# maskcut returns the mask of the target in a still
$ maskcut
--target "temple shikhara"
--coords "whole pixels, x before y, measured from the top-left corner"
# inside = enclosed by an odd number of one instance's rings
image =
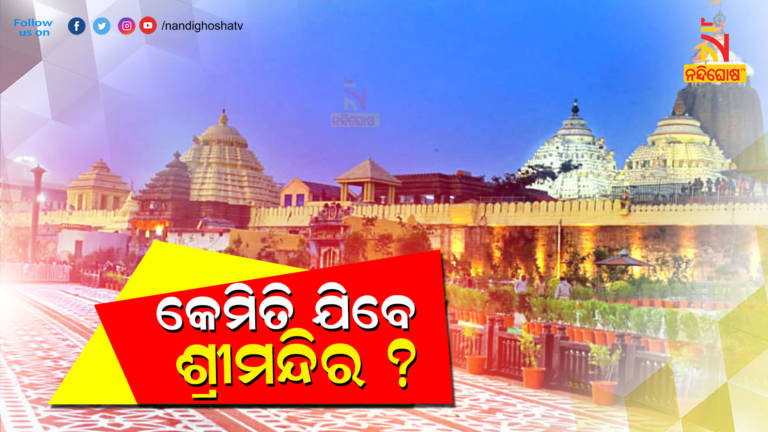
[[[659,121],[654,132],[649,135],[646,144],[640,146],[630,155],[618,176],[617,185],[627,187],[645,185],[665,185],[663,192],[669,193],[676,192],[680,186],[697,179],[703,182],[723,179],[722,172],[735,168],[734,164],[726,158],[714,139],[702,131],[700,122],[691,116],[683,114],[685,110],[682,101],[678,100],[674,114]]]
[[[262,206],[278,206],[279,189],[271,177],[265,174],[263,167],[253,152],[249,150],[247,140],[233,127],[228,125],[228,117],[223,109],[217,123],[209,127],[199,136],[193,138],[193,146],[181,156],[180,160],[188,165],[191,180],[190,198],[195,201],[221,202],[233,205]]]
[[[558,199],[571,199],[605,197],[610,194],[616,173],[616,165],[613,151],[608,151],[605,145],[605,138],[596,139],[586,122],[579,114],[578,101],[574,101],[570,116],[564,120],[562,126],[553,137],[537,150],[532,159],[525,164],[523,171],[537,167],[547,167],[559,175],[553,180],[548,179],[536,181],[530,188],[546,191],[551,197]],[[569,165],[574,168],[570,170],[564,168]]]

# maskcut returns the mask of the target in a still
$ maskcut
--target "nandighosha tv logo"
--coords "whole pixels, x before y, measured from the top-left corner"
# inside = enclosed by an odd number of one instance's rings
[[[16,18],[14,21],[14,28],[17,29],[20,37],[45,37],[50,36],[50,28],[52,28],[53,20],[39,20],[32,18],[28,18],[24,19],[20,18]]]
[[[684,82],[689,83],[742,83],[747,81],[747,65],[730,63],[730,41],[729,34],[724,31],[725,17],[722,13],[718,13],[710,23],[705,18],[701,18],[701,42],[694,47],[697,52],[694,56],[694,61],[698,58],[697,62],[693,64],[685,64],[684,69]]]

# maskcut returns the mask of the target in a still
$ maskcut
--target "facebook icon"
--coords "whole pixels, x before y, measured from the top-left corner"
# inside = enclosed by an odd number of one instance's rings
[[[70,20],[68,24],[68,28],[71,33],[77,35],[82,34],[85,30],[85,26],[86,26],[85,22],[82,18],[76,17]]]

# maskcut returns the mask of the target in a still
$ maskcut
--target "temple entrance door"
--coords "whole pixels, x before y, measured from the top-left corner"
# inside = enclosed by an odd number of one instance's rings
[[[325,268],[334,266],[338,265],[339,261],[339,253],[338,249],[334,248],[326,248],[321,252],[320,268]]]
[[[77,240],[75,241],[74,250],[74,256],[77,258],[82,258],[83,248],[83,240]]]

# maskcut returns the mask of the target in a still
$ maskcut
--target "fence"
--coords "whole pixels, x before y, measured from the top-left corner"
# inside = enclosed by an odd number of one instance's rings
[[[119,291],[124,287],[130,276],[109,271],[93,270],[83,270],[80,275],[79,282],[83,285],[100,288],[105,288]]]
[[[658,183],[648,185],[614,186],[609,196],[613,200],[621,199],[625,190],[629,192],[633,204],[649,204],[653,205],[666,204],[725,204],[733,202],[768,202],[768,187],[761,184],[724,190],[718,190],[714,187],[710,189],[705,185],[701,188],[692,188],[688,183]]]
[[[70,282],[71,267],[69,265],[55,264],[38,264],[10,262],[0,262],[0,280],[18,282]]]
[[[622,350],[617,372],[617,394],[622,397],[630,395],[632,402],[663,412],[672,412],[677,409],[675,383],[669,355],[645,351],[639,335],[618,332],[614,346]],[[452,361],[456,366],[465,367],[467,355],[486,355],[486,373],[502,376],[518,380],[522,379],[523,356],[520,347],[519,335],[508,332],[501,317],[489,317],[485,326],[459,324],[453,313],[449,312]],[[543,387],[586,395],[591,393],[591,382],[598,379],[596,368],[589,364],[590,344],[570,341],[563,325],[557,326],[557,333],[552,333],[551,325],[545,324],[541,335],[534,336],[535,342],[542,347],[537,360],[540,366],[546,367]],[[473,330],[468,332],[464,329],[471,326]]]

